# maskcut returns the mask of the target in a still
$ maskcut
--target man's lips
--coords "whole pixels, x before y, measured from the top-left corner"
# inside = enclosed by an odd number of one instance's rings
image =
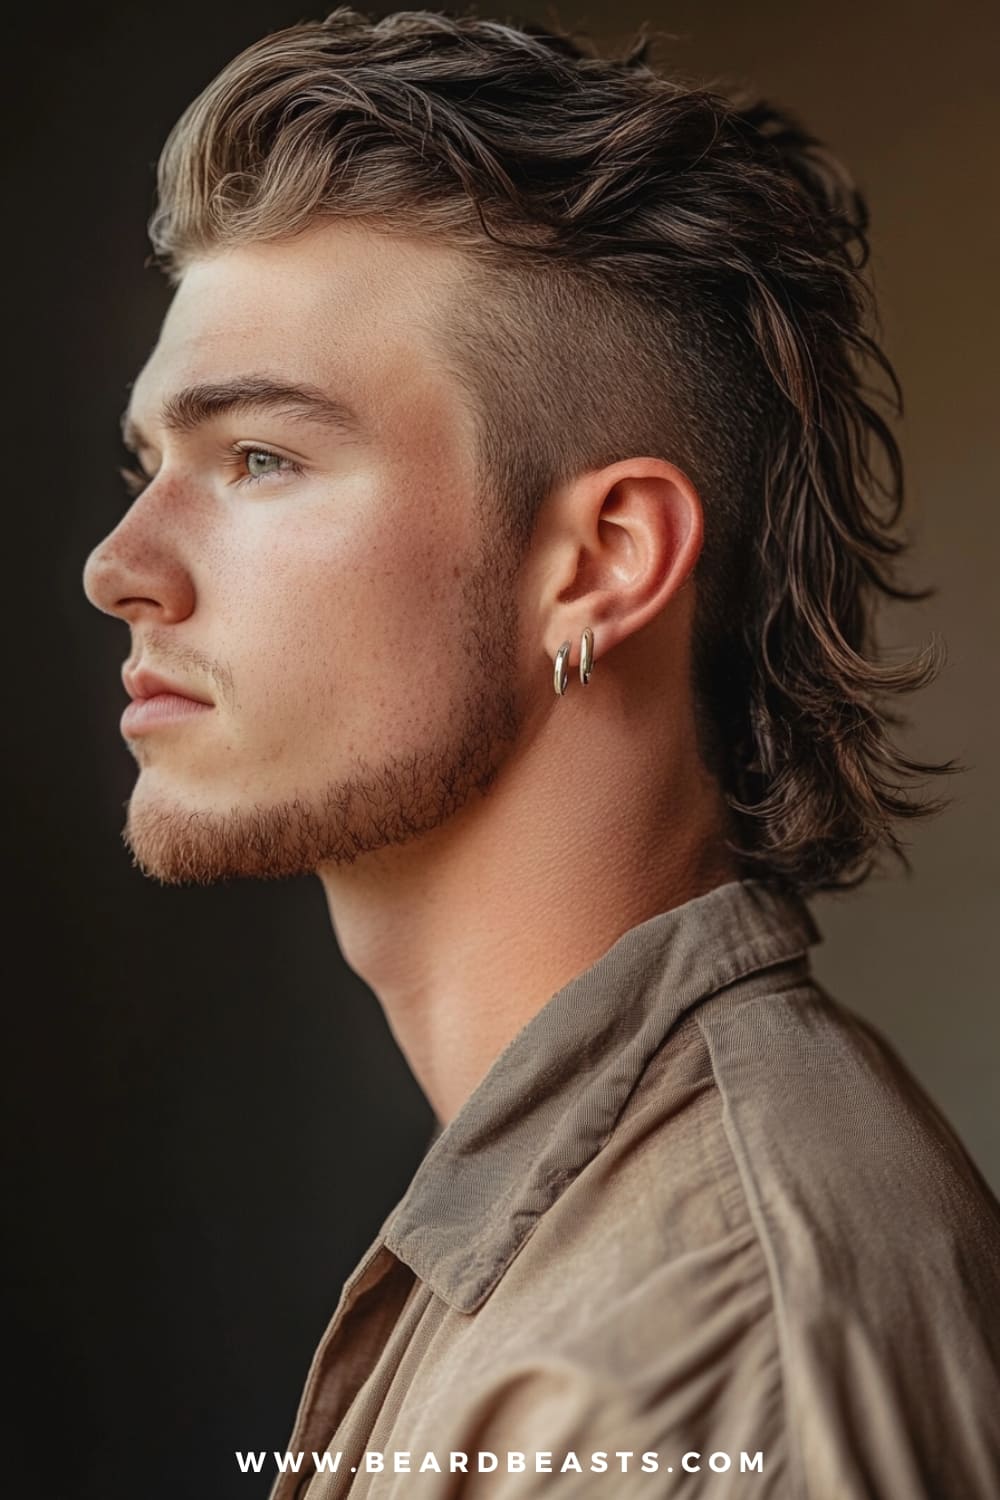
[[[133,669],[126,665],[122,674],[124,684],[132,700],[121,716],[120,729],[123,736],[133,737],[163,725],[209,712],[215,707],[211,701],[197,695],[190,689],[146,669]]]
[[[181,684],[172,681],[145,668],[131,668],[126,664],[122,672],[123,683],[130,697],[134,700],[144,700],[163,695],[168,695],[186,699],[207,706],[212,706],[211,700]]]

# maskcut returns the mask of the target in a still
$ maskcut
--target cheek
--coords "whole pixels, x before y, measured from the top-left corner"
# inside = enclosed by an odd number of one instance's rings
[[[458,632],[461,628],[461,568],[453,547],[436,526],[412,525],[410,514],[397,512],[396,525],[331,532],[328,527],[287,526],[263,556],[245,560],[240,576],[255,583],[240,588],[231,615],[237,625],[232,656],[238,703],[251,708],[255,727],[286,746],[293,731],[299,743],[310,740],[335,721],[338,726],[418,728],[438,717],[459,676]]]

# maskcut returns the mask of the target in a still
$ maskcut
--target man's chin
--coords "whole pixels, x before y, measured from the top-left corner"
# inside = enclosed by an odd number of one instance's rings
[[[209,885],[237,879],[284,879],[314,873],[325,851],[307,807],[295,801],[278,807],[256,806],[224,810],[195,808],[148,797],[137,791],[129,802],[122,838],[131,854],[134,866],[147,876],[166,885]]]

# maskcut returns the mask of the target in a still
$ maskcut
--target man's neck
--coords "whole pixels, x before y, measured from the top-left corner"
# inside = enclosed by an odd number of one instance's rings
[[[717,785],[691,756],[693,770],[673,786],[622,780],[616,795],[588,793],[566,765],[557,778],[509,761],[486,797],[476,795],[445,825],[409,844],[376,852],[348,867],[320,871],[332,919],[344,958],[376,994],[410,1068],[443,1125],[452,1118],[511,1039],[559,989],[597,960],[625,931],[659,912],[675,907],[739,875],[734,860],[724,846],[722,809]]]

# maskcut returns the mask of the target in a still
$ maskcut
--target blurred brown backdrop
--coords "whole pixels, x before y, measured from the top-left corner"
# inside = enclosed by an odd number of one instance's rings
[[[268,1482],[236,1473],[233,1449],[283,1447],[309,1356],[349,1269],[410,1177],[431,1121],[371,997],[339,960],[316,882],[169,892],[131,871],[118,835],[135,768],[117,732],[127,631],[86,605],[79,581],[85,555],[121,512],[116,421],[167,305],[164,284],[143,266],[155,157],[178,111],[234,52],[260,35],[311,13],[279,0],[175,0],[168,6],[118,2],[17,13],[8,30],[5,134],[8,372],[6,441],[9,773],[12,819],[7,1061],[8,1366],[14,1374],[7,1488],[60,1499],[263,1496]],[[646,6],[560,5],[558,20],[617,46],[643,19],[678,36],[659,58],[691,78],[747,82],[796,111],[849,162],[872,207],[873,266],[887,342],[908,403],[900,433],[910,478],[911,583],[938,585],[935,598],[887,617],[886,639],[915,649],[935,630],[950,657],[940,680],[913,703],[912,751],[969,763],[948,813],[911,833],[913,869],[813,907],[826,936],[815,965],[834,994],[878,1023],[953,1122],[994,1186],[1000,1186],[994,938],[998,864],[996,773],[997,420],[993,363],[997,340],[997,13],[985,0],[882,4],[711,0]],[[551,19],[555,12],[528,4],[515,15],[479,5],[480,15]]]

